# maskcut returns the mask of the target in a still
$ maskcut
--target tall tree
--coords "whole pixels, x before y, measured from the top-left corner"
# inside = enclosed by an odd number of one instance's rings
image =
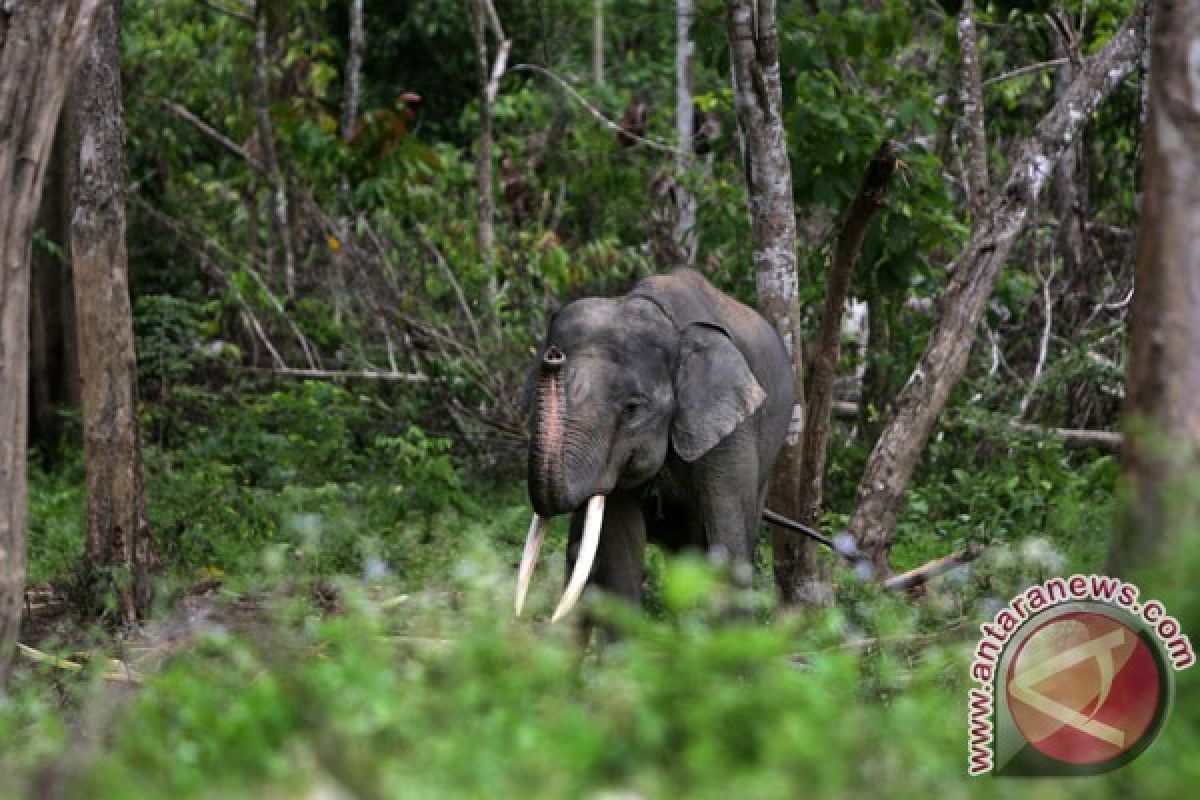
[[[26,558],[27,486],[26,463],[30,274],[32,236],[55,128],[71,76],[85,48],[101,0],[43,0],[39,2],[7,2],[0,6],[0,688],[6,683],[9,661],[19,626],[24,585]]]
[[[280,166],[277,155],[275,135],[270,113],[271,97],[270,71],[271,59],[269,29],[269,18],[273,12],[269,0],[257,0],[254,9],[254,105],[258,139],[270,191],[269,214],[282,256],[282,269],[286,294],[289,300],[295,299],[296,283],[296,261],[291,232],[287,179]]]
[[[793,518],[800,516],[798,482],[800,474],[802,449],[801,435],[804,421],[802,340],[798,299],[795,213],[791,174],[783,117],[775,0],[728,0],[727,13],[728,34],[730,41],[735,103],[743,146],[744,170],[747,179],[752,236],[752,255],[760,308],[778,330],[793,357],[796,403],[791,427],[770,487],[771,508]],[[816,550],[812,544],[781,531],[773,531],[774,574],[782,603],[791,605],[800,600],[802,576],[816,572]]]
[[[74,281],[83,420],[83,439],[87,489],[87,516],[85,572],[97,578],[112,577],[122,619],[132,625],[146,609],[150,596],[150,572],[157,564],[145,509],[137,416],[136,365],[126,249],[126,187],[118,22],[116,0],[106,0],[98,16],[91,45],[78,71],[64,112],[67,143],[67,183],[70,196],[69,242]]]
[[[363,59],[365,51],[365,35],[363,19],[363,0],[351,0],[349,11],[348,55],[345,68],[343,99],[343,111],[340,124],[340,136],[345,141],[349,141],[353,138],[357,120]]]
[[[696,199],[683,182],[691,166],[693,157],[693,125],[695,113],[692,90],[692,58],[694,46],[691,36],[691,29],[695,14],[694,0],[676,0],[676,123],[677,137],[676,174],[671,194],[674,207],[674,229],[673,236],[680,263],[690,265],[694,263],[696,251]]]
[[[602,88],[605,82],[604,51],[604,8],[605,0],[594,0],[593,9],[592,50],[592,65],[593,83],[596,88]]]
[[[1109,561],[1111,571],[1120,575],[1162,552],[1170,537],[1186,525],[1194,525],[1200,510],[1200,499],[1195,492],[1195,477],[1200,466],[1200,298],[1200,79],[1196,54],[1200,48],[1200,4],[1183,0],[1160,0],[1154,11],[1149,78],[1149,101],[1136,272],[1136,293],[1132,303],[1125,414],[1128,429],[1123,456],[1124,478],[1130,489],[1130,506]]]
[[[495,242],[494,222],[495,214],[495,203],[493,173],[493,135],[492,126],[493,108],[499,88],[499,83],[506,69],[511,42],[506,36],[492,0],[476,0],[471,17],[479,70],[480,102],[480,129],[477,158],[478,222],[478,244],[481,257],[485,263],[491,263]],[[498,43],[495,61],[490,60],[487,42],[487,32],[490,27]],[[494,274],[489,280],[489,300],[496,292]]]
[[[1030,215],[1030,210],[1069,143],[1074,140],[1097,107],[1135,67],[1143,44],[1139,29],[1150,0],[1141,0],[1131,15],[1100,52],[1084,63],[1069,88],[1036,127],[1034,134],[1018,146],[1006,184],[993,200],[982,222],[974,226],[971,239],[952,271],[940,302],[940,315],[927,346],[895,404],[895,410],[871,452],[859,484],[857,505],[848,529],[881,574],[889,571],[888,556],[907,484],[951,392],[965,372],[974,336],[998,275]]]

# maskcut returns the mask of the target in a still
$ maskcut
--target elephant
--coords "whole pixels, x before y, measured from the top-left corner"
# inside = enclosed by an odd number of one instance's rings
[[[695,270],[680,269],[640,281],[628,294],[613,298],[588,297],[570,303],[551,317],[549,329],[532,370],[528,488],[534,512],[518,571],[515,611],[520,616],[549,518],[571,512],[565,590],[551,620],[566,616],[589,584],[639,604],[643,585],[645,546],[649,541],[672,553],[691,548],[720,553],[733,564],[751,566],[771,471],[788,434],[793,414],[793,373],[789,354],[777,331],[758,312],[719,291]]]

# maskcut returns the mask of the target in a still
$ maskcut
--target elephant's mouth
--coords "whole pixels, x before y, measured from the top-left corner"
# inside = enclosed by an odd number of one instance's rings
[[[605,505],[605,495],[598,494],[591,497],[588,504],[580,547],[570,579],[557,607],[552,616],[552,622],[559,620],[575,606],[585,587],[597,552]],[[539,552],[544,540],[549,520],[535,512],[528,532],[521,561],[519,566],[515,600],[515,612],[517,616],[521,614]]]

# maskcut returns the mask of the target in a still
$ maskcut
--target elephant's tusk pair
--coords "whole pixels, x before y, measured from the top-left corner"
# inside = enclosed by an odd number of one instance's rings
[[[589,502],[580,547],[570,579],[551,621],[556,622],[572,610],[584,590],[592,568],[598,548],[605,503],[605,495],[594,495]],[[548,526],[548,521],[535,514],[531,523],[518,573],[515,603],[515,612],[517,616],[521,614],[534,567]]]

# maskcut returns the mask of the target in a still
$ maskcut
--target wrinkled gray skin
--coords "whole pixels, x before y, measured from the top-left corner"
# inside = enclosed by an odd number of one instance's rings
[[[793,407],[793,375],[786,349],[773,327],[755,311],[720,292],[690,269],[643,280],[630,294],[616,298],[584,298],[555,314],[536,366],[528,481],[533,508],[543,518],[573,511],[566,572],[569,576],[580,545],[586,501],[598,493],[608,497],[596,560],[589,583],[636,602],[641,596],[647,540],[674,552],[687,548],[721,551],[735,563],[751,564],[769,475],[783,443]]]

